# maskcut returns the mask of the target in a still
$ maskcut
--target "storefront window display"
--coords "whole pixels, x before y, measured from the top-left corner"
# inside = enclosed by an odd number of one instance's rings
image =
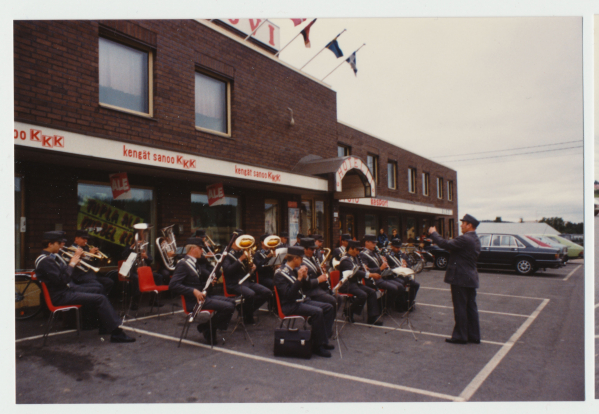
[[[393,239],[393,230],[396,230],[396,236],[400,238],[401,231],[400,233],[399,222],[399,217],[395,216],[389,216],[388,218],[388,222],[387,235],[390,241],[391,240]]]
[[[416,232],[416,222],[415,218],[411,217],[407,217],[406,234],[406,242],[409,242],[412,238],[412,240],[416,238],[417,237]]]
[[[365,214],[365,234],[368,235],[378,235],[379,231],[378,224],[378,216],[369,214]]]
[[[278,202],[275,200],[265,200],[265,234],[278,234]]]
[[[209,206],[208,202],[208,198],[206,194],[191,193],[191,212],[192,214],[191,227],[192,232],[198,229],[204,229],[206,233],[217,245],[225,246],[228,244],[231,235],[234,230],[240,227],[241,219],[241,210],[238,197],[229,196],[225,197],[225,203],[217,206]]]
[[[307,236],[308,235],[313,233],[312,212],[312,200],[303,200],[300,206],[300,225],[301,233]]]

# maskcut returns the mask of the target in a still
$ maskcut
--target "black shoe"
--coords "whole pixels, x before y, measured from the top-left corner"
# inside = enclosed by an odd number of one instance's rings
[[[466,344],[469,342],[467,341],[454,339],[452,338],[446,338],[445,341],[446,342],[454,344]]]
[[[376,326],[383,326],[383,322],[377,317],[369,317],[368,320],[368,324],[370,324]]]
[[[244,324],[247,325],[253,325],[255,324],[255,320],[252,315],[252,317],[244,317]]]
[[[482,342],[479,340],[468,339],[469,344],[470,343],[479,344]]]
[[[325,346],[321,346],[313,349],[313,354],[316,355],[323,357],[329,358],[332,356],[330,352],[323,347]]]
[[[202,323],[204,324],[199,324],[197,325],[197,329],[199,333],[204,333],[207,331],[209,331],[209,323]]]
[[[327,343],[327,344],[322,345],[323,348],[327,350],[334,350],[335,348],[335,346]]]
[[[347,311],[344,310],[343,313],[343,315],[347,318],[348,322],[353,323],[355,322],[354,318],[353,313],[351,310]]]
[[[119,328],[116,328],[111,335],[110,341],[116,343],[126,343],[135,342],[136,340],[135,338],[127,336],[124,331]]]
[[[208,344],[215,345],[216,345],[217,341],[216,333],[216,329],[213,329],[211,333],[210,329],[206,329],[203,333],[203,335]]]

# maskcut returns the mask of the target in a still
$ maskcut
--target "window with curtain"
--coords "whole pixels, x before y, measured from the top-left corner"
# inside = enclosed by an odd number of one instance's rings
[[[448,199],[449,201],[453,201],[453,181],[449,181],[447,182],[448,190]]]
[[[373,177],[375,182],[378,183],[378,156],[369,154],[367,156],[367,165]]]
[[[350,148],[346,146],[339,144],[338,145],[338,157],[342,157],[349,156],[350,154]]]
[[[397,166],[396,162],[391,161],[389,162],[388,163],[388,169],[387,173],[388,177],[388,188],[391,189],[395,189],[397,188],[396,181],[396,176]]]
[[[430,192],[430,177],[429,173],[422,173],[422,177],[423,195],[425,196],[429,196]]]
[[[417,172],[415,168],[408,168],[408,189],[410,193],[415,193],[416,191],[416,174]]]
[[[150,114],[149,94],[150,76],[149,67],[151,54],[117,42],[103,38],[99,38],[99,97],[100,103],[146,114]]]
[[[218,132],[225,134],[229,134],[228,127],[229,122],[228,113],[228,104],[229,84],[225,81],[196,71],[195,76],[195,125],[200,128]]]
[[[443,178],[439,177],[437,179],[437,197],[440,199],[444,198],[443,197]]]

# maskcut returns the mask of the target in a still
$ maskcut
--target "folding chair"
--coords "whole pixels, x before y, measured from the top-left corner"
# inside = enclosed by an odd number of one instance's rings
[[[281,309],[280,300],[277,288],[276,289],[276,285],[274,288],[275,296],[278,307],[278,315],[281,320],[281,324],[279,328],[282,328],[285,321],[288,320],[287,329],[292,329],[294,325],[296,319],[303,319],[304,323],[304,330],[306,323],[307,317],[299,315],[284,315]]]
[[[224,273],[222,277],[223,283],[223,292],[225,297],[231,298],[235,298],[235,307],[239,306],[238,315],[236,323],[234,328],[229,335],[230,337],[240,324],[244,331],[244,338],[248,338],[253,347],[254,345],[246,328],[243,317],[243,305],[245,301],[242,294],[238,295],[228,293],[226,286],[226,282]]]
[[[185,314],[186,315],[185,320],[184,326],[182,331],[178,347],[180,347],[183,338],[186,338],[191,322],[189,316],[190,312],[187,311],[186,303],[184,295],[181,295],[182,306]],[[209,314],[209,323],[210,331],[212,334],[212,316],[214,312],[213,310],[204,310],[204,309],[199,312],[201,314]],[[214,348],[212,343],[215,339],[211,338],[211,348]]]
[[[161,286],[157,286],[154,281],[153,274],[151,267],[147,266],[138,267],[137,272],[139,285],[140,295],[140,302],[142,297],[144,293],[148,293],[153,292],[156,294],[155,299],[152,303],[150,313],[152,312],[154,305],[158,300],[158,296],[160,292],[168,291],[168,285]],[[160,307],[157,306],[158,311],[158,315],[160,318]],[[137,316],[138,310],[136,313],[136,318]]]
[[[51,312],[50,318],[48,321],[46,330],[43,336],[43,342],[42,346],[45,346],[49,332],[53,323],[56,312],[62,312],[72,310],[74,309],[76,313],[76,317],[77,333],[80,337],[80,319],[79,310],[82,305],[76,305],[54,306],[52,303],[50,295],[46,285],[44,282],[41,282],[43,292],[45,301],[48,308]]]

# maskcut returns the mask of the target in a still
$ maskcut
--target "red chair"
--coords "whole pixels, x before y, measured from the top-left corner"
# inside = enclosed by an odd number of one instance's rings
[[[76,313],[76,319],[77,331],[78,337],[80,334],[80,319],[79,310],[81,307],[81,305],[76,305],[54,306],[52,303],[51,298],[46,285],[44,282],[41,282],[45,301],[48,308],[51,312],[51,316],[47,324],[46,330],[43,336],[43,346],[45,346],[47,338],[53,322],[56,312],[62,312],[72,310],[74,309]]]
[[[278,308],[278,315],[281,320],[281,324],[279,328],[282,328],[286,319],[288,322],[287,330],[293,328],[296,319],[303,319],[304,323],[304,330],[306,323],[307,317],[299,315],[284,315],[281,309],[280,300],[277,288],[276,289],[276,285],[274,288],[275,296]]]
[[[342,298],[343,306],[343,310],[345,321],[346,323],[349,319],[349,315],[350,309],[349,300],[355,296],[349,293],[343,293],[337,290],[337,294]],[[331,289],[334,289],[340,281],[340,270],[335,270],[330,272],[329,277],[330,279]]]
[[[187,311],[186,303],[184,295],[181,295],[181,298],[183,310],[186,316],[184,325],[178,346],[180,347],[183,338],[186,338],[190,326],[192,322],[189,317],[190,312]],[[213,310],[204,309],[199,312],[199,314],[209,314],[209,320],[210,332],[212,332],[212,323],[211,319],[214,312]],[[213,348],[213,343],[212,345],[213,339],[211,342],[211,348]]]
[[[168,285],[158,286],[154,283],[153,273],[151,267],[147,266],[142,267],[138,267],[137,270],[140,294],[140,302],[142,297],[144,293],[148,293],[153,292],[156,294],[155,299],[152,303],[150,313],[152,312],[154,305],[158,300],[159,294],[161,292],[168,291]],[[158,314],[160,317],[160,308],[158,307]],[[136,316],[137,318],[137,311]]]
[[[233,294],[228,292],[226,286],[226,282],[224,272],[222,277],[223,285],[223,292],[225,297],[231,298],[235,298],[235,305],[236,309],[239,305],[238,311],[238,315],[236,323],[234,328],[229,336],[233,334],[233,333],[238,327],[240,325],[244,328],[244,339],[246,336],[254,347],[254,345],[245,326],[244,320],[243,309],[243,305],[245,301],[242,294],[238,295]]]

